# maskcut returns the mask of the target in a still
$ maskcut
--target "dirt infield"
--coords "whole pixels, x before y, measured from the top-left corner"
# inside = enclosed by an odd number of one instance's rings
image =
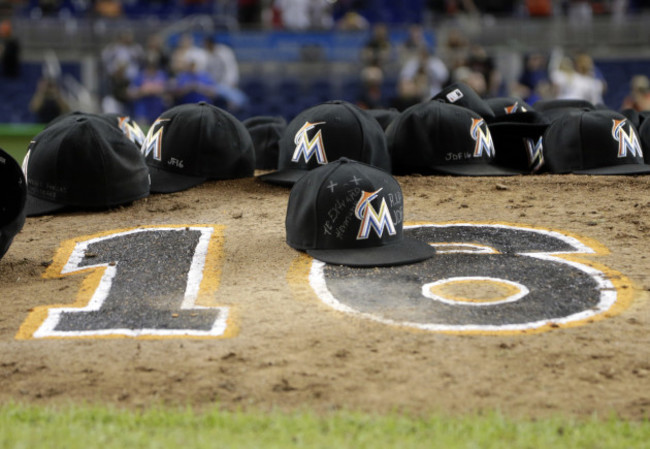
[[[493,409],[517,416],[616,414],[632,420],[650,416],[650,193],[650,177],[606,177],[557,175],[502,178],[401,177],[406,223],[505,223],[557,231],[598,247],[597,253],[579,257],[605,272],[617,288],[617,303],[604,313],[579,323],[555,324],[530,332],[481,333],[443,332],[389,324],[332,308],[320,300],[310,285],[305,271],[295,267],[305,259],[285,244],[284,221],[289,190],[250,179],[210,182],[185,192],[152,196],[127,207],[101,213],[70,213],[29,219],[0,264],[2,311],[0,318],[0,400],[41,403],[98,402],[134,407],[162,404],[202,406],[217,403],[229,409],[241,407],[292,409],[385,411],[462,413]],[[69,242],[131,228],[161,226],[210,226],[217,231],[215,258],[208,261],[216,304],[228,310],[226,329],[219,337],[127,337],[37,338],[36,329],[43,323],[48,306],[84,306],[98,282],[90,270],[59,277],[53,274],[70,254]],[[152,277],[167,283],[164,271]]]

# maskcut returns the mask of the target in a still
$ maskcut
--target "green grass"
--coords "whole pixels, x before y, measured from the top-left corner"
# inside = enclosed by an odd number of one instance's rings
[[[265,448],[326,448],[330,449],[361,448],[381,449],[386,448],[482,448],[554,448],[650,448],[650,421],[630,422],[612,418],[604,419],[592,418],[581,420],[557,417],[532,421],[506,418],[498,413],[455,418],[436,416],[421,418],[411,418],[397,414],[377,416],[347,412],[333,412],[322,417],[310,412],[282,413],[226,412],[215,409],[201,412],[185,409],[152,408],[140,412],[92,406],[68,406],[55,408],[6,404],[0,406],[0,448],[61,448],[70,449],[103,448]]]
[[[0,124],[0,147],[11,155],[21,164],[27,150],[30,140],[43,129],[43,125],[31,124]]]

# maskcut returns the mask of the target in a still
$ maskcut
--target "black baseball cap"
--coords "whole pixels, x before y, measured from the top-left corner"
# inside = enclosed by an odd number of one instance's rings
[[[539,173],[544,171],[543,148],[543,135],[549,125],[548,120],[522,100],[515,97],[498,97],[486,101],[495,109],[495,116],[490,119],[488,124],[495,147],[495,162],[500,166],[507,167],[519,171],[524,174]]]
[[[4,256],[12,243],[15,237],[23,227],[25,222],[26,186],[26,181],[19,163],[9,154],[0,148],[0,190],[2,193],[0,196],[0,259]]]
[[[544,161],[551,173],[564,173],[606,175],[618,175],[650,173],[650,165],[644,164],[643,153],[637,131],[628,118],[612,110],[601,109],[590,111],[575,111],[566,115],[562,120],[557,120],[551,124],[544,135]]]
[[[150,127],[142,147],[142,151],[151,174],[151,192],[168,193],[185,190],[209,180],[234,179],[253,176],[255,168],[255,153],[251,136],[242,122],[225,110],[205,102],[178,105],[169,109],[159,116]]]
[[[61,115],[49,122],[46,127],[53,125],[72,116],[90,116],[106,120],[111,125],[116,127],[120,130],[133,142],[139,147],[141,146],[145,138],[145,134],[137,123],[129,115],[116,113],[93,113],[75,110]]]
[[[533,104],[534,108],[550,122],[563,118],[566,114],[578,111],[595,110],[596,106],[592,103],[586,100],[578,99],[550,99],[548,100],[539,100]]]
[[[397,109],[393,108],[375,108],[373,109],[368,109],[367,112],[374,118],[378,121],[384,131],[390,124],[400,113]]]
[[[255,151],[255,168],[261,170],[273,170],[278,169],[279,141],[287,126],[287,122],[285,118],[281,116],[267,115],[254,116],[244,120],[242,122],[250,133]]]
[[[428,175],[444,174],[468,176],[503,176],[521,174],[518,170],[498,166],[495,161],[495,148],[490,131],[484,119],[475,112],[467,108],[439,101],[429,101],[414,105],[404,111],[389,126],[386,131],[389,150],[392,156],[393,174],[402,175],[417,173]]]
[[[494,112],[488,103],[470,86],[462,82],[457,82],[449,85],[444,88],[433,97],[432,100],[438,100],[446,103],[464,107],[469,109],[475,112],[486,120],[493,116]]]
[[[343,157],[367,163],[390,172],[391,163],[386,144],[386,137],[380,124],[364,110],[346,101],[331,101],[313,106],[304,110],[291,120],[279,142],[278,170],[258,177],[261,181],[284,186],[291,186],[309,171]]]
[[[148,170],[138,147],[123,132],[103,119],[88,115],[73,115],[47,127],[33,138],[30,144],[23,163],[27,184],[26,216],[33,216],[54,212],[69,208],[100,209],[126,204],[149,195],[150,180]]]
[[[388,172],[370,165],[344,158],[310,171],[295,183],[290,193],[286,217],[286,240],[288,245],[295,249],[305,251],[313,257],[326,263],[359,267],[388,266],[412,263],[428,259],[434,255],[435,249],[424,242],[406,238],[403,234],[403,196],[399,184]]]

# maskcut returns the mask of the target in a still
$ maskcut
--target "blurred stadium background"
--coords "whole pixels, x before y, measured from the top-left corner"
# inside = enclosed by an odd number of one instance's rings
[[[101,59],[101,52],[125,30],[132,32],[136,42],[144,46],[149,36],[158,34],[171,52],[183,33],[192,33],[199,42],[204,36],[214,36],[234,49],[239,64],[241,88],[250,100],[248,107],[235,113],[241,118],[258,115],[280,115],[289,119],[305,107],[329,99],[356,100],[360,90],[361,50],[370,37],[373,23],[388,23],[390,40],[396,45],[405,40],[410,24],[423,24],[426,39],[438,51],[450,34],[459,31],[471,41],[484,47],[502,74],[502,94],[508,94],[507,85],[521,74],[524,55],[532,49],[548,52],[561,47],[565,52],[588,51],[606,80],[605,105],[617,110],[630,88],[630,79],[637,74],[650,75],[650,0],[548,0],[540,12],[535,10],[536,0],[474,0],[477,10],[468,12],[465,1],[436,0],[364,0],[360,1],[328,0],[334,26],[299,30],[289,29],[277,23],[274,0],[3,0],[0,4],[0,16],[10,22],[12,34],[20,44],[20,77],[0,79],[0,146],[21,148],[25,138],[40,128],[28,105],[43,71],[56,65],[72,108],[91,112],[100,110],[106,84]],[[382,88],[386,96],[394,95],[401,62],[396,59],[386,62]],[[342,18],[345,4],[351,4],[369,26],[343,30],[336,25]],[[241,20],[241,8],[251,4],[258,8],[256,19],[245,22]],[[570,12],[575,5],[588,8],[588,13],[576,18]]]

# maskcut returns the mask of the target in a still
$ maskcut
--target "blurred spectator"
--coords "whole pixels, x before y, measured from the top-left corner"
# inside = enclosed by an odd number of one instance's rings
[[[483,77],[483,81],[485,85],[485,92],[484,97],[495,97],[501,95],[502,80],[502,76],[495,63],[492,57],[483,46],[476,44],[470,46],[465,65],[473,72],[479,73]]]
[[[469,50],[469,40],[465,34],[459,28],[451,28],[447,33],[444,39],[442,39],[442,43],[437,52],[449,70],[452,71],[466,63]]]
[[[469,86],[482,98],[488,98],[488,91],[485,77],[480,73],[465,66],[463,66],[456,69],[452,74],[452,81],[456,83],[463,83]]]
[[[110,78],[117,70],[125,71],[127,77],[134,78],[138,72],[144,57],[144,51],[141,45],[135,41],[133,32],[129,30],[124,30],[118,34],[114,42],[107,45],[102,51],[101,58],[106,73]]]
[[[567,15],[570,23],[574,26],[578,26],[590,24],[592,20],[593,14],[592,6],[590,0],[568,0],[567,9]]]
[[[367,19],[362,15],[356,11],[351,10],[345,13],[338,21],[336,26],[339,30],[344,31],[360,31],[367,30],[370,25]]]
[[[131,100],[130,102],[129,90],[132,78],[129,75],[129,65],[127,61],[124,61],[115,68],[108,78],[108,89],[106,94],[102,99],[102,112],[106,113],[121,114],[130,114]],[[134,76],[137,76],[137,71]]]
[[[553,0],[525,0],[525,8],[527,13],[529,17],[551,17],[554,13],[554,9]]]
[[[390,100],[390,107],[391,107],[401,112],[409,107],[422,101],[422,95],[418,90],[416,83],[410,79],[398,79],[397,95]]]
[[[603,103],[603,95],[605,88],[605,82],[597,76],[591,58],[584,54],[578,59],[578,65],[570,58],[564,55],[560,49],[554,49],[549,62],[549,76],[552,83],[555,98],[560,99],[580,99],[588,101],[595,105]]]
[[[208,54],[206,50],[196,44],[193,36],[189,33],[186,33],[180,36],[178,43],[171,56],[171,70],[174,75],[178,74],[182,72],[187,72],[190,64],[194,65],[195,70],[203,72],[207,71],[208,59]]]
[[[111,19],[117,18],[123,16],[123,8],[121,0],[95,0],[94,5],[94,10],[99,17]]]
[[[361,72],[361,91],[357,103],[358,106],[363,109],[377,109],[385,107],[385,102],[383,96],[383,92],[382,88],[384,79],[384,75],[382,69],[376,66],[366,66]]]
[[[234,52],[231,47],[225,44],[217,42],[213,36],[207,36],[204,40],[204,48],[206,52],[207,59],[206,68],[211,75],[214,81],[221,85],[233,88],[237,87],[239,83],[239,66]]]
[[[280,17],[281,23],[284,28],[290,30],[329,29],[333,27],[333,21],[331,8],[333,4],[328,0],[274,0],[274,6]]]
[[[426,39],[423,27],[419,24],[411,24],[408,28],[408,33],[407,37],[398,47],[399,60],[401,64],[403,64],[412,57],[417,55],[421,48],[428,48],[429,44]]]
[[[592,57],[588,53],[584,52],[579,52],[574,56],[575,66],[576,71],[581,74],[588,77],[594,78],[602,83],[603,94],[606,90],[607,86],[606,81],[603,74],[598,68],[594,62]]]
[[[238,110],[245,106],[248,101],[247,96],[238,88],[239,80],[239,66],[234,52],[230,46],[222,43],[216,42],[214,37],[209,36],[204,39],[204,46],[207,56],[207,71],[216,85],[216,92],[219,100],[225,103],[223,106],[232,111]]]
[[[650,111],[650,79],[645,75],[640,74],[632,77],[630,81],[630,90],[621,103],[620,110],[631,109],[638,111]]]
[[[163,39],[161,35],[157,34],[148,36],[144,49],[144,53],[143,60],[148,63],[154,62],[159,69],[169,73],[170,67],[170,56]]]
[[[21,61],[21,47],[18,38],[14,36],[12,25],[9,19],[5,19],[0,24],[0,50],[2,69],[2,76],[9,78],[16,78],[20,75]]]
[[[405,62],[401,69],[399,76],[400,80],[408,80],[413,82],[420,98],[423,100],[431,97],[438,93],[449,79],[449,71],[447,67],[441,59],[430,52],[427,47],[421,47],[415,55]]]
[[[48,123],[57,117],[70,111],[69,105],[64,96],[57,79],[48,76],[44,76],[38,81],[36,89],[29,103],[29,109],[35,116],[38,123]]]
[[[195,103],[203,101],[211,103],[216,99],[216,90],[217,86],[207,71],[200,69],[197,61],[191,60],[185,65],[185,69],[178,73],[173,81],[173,86],[172,90],[175,104]]]
[[[168,94],[169,80],[167,73],[159,67],[157,59],[152,54],[140,72],[135,78],[128,89],[128,95],[132,103],[132,112],[135,121],[141,125],[147,127],[151,125],[165,110],[171,106],[171,99]]]
[[[532,51],[524,56],[524,66],[521,74],[511,90],[513,95],[521,98],[528,103],[532,104],[548,95],[550,83],[547,67],[548,58],[541,51]]]
[[[370,66],[374,65],[383,69],[392,59],[393,46],[390,39],[388,26],[384,23],[377,23],[372,26],[370,38],[365,42],[361,50],[361,62],[366,66]]]

